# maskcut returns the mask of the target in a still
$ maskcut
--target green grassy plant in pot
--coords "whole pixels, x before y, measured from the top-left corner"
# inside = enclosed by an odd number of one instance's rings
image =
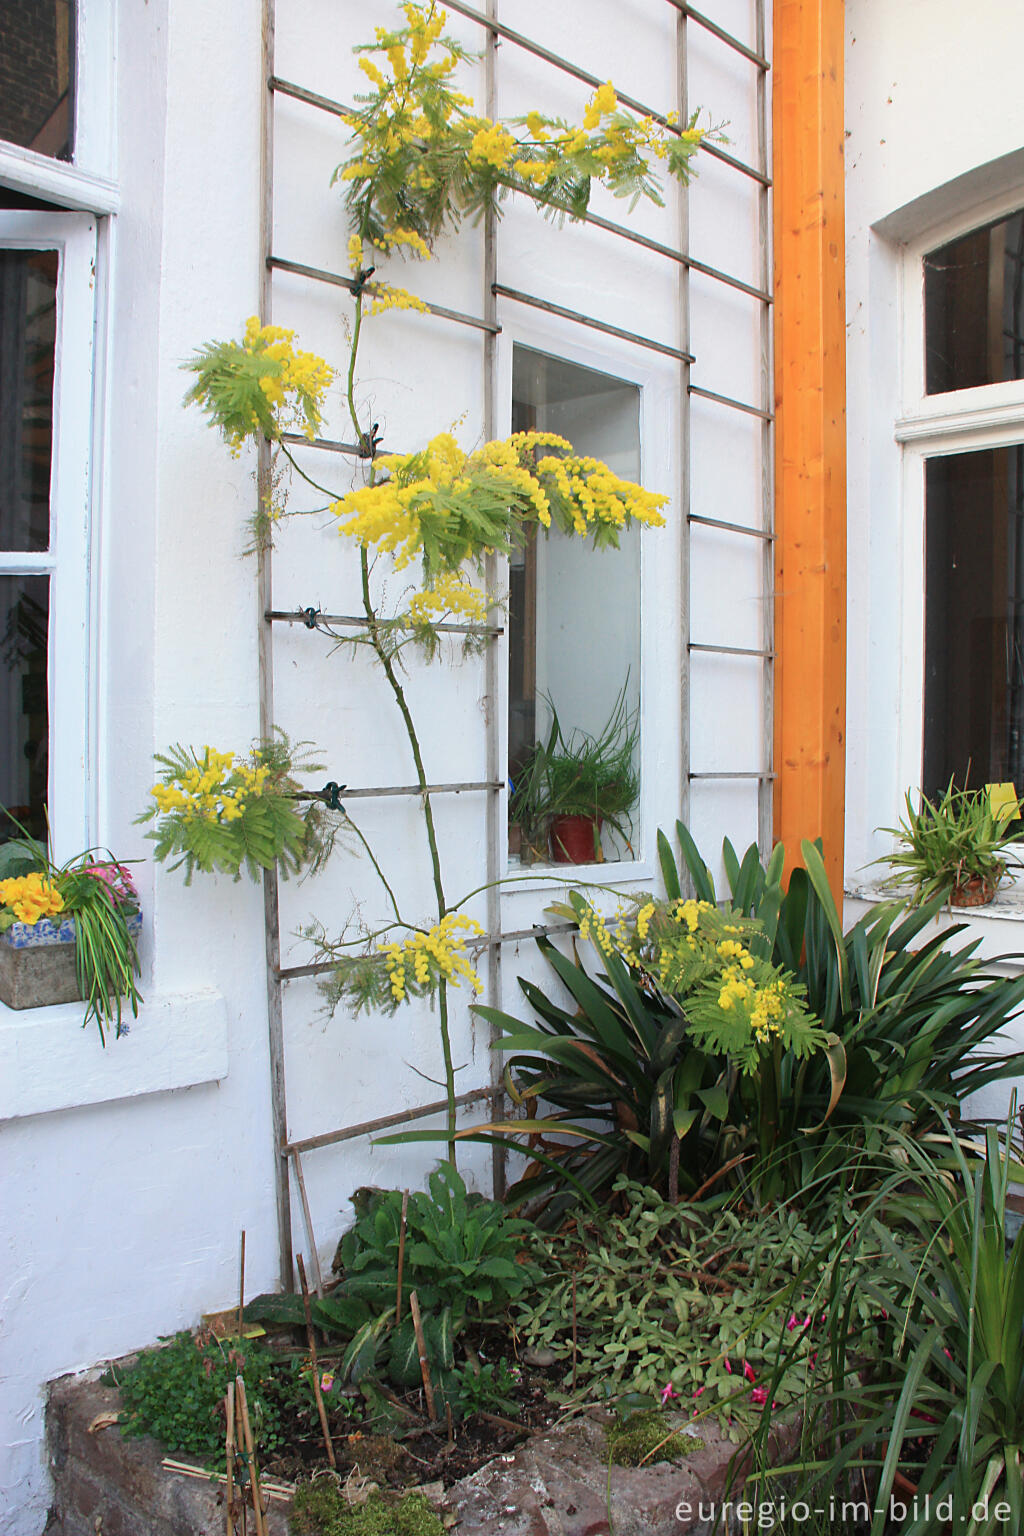
[[[915,901],[927,901],[939,895],[947,897],[952,906],[965,907],[989,903],[1009,868],[1022,867],[1022,860],[1010,853],[1021,827],[1015,800],[997,814],[987,791],[971,791],[954,787],[952,779],[942,797],[934,802],[921,792],[916,810],[909,790],[906,796],[906,816],[897,827],[880,829],[898,839],[896,849],[881,861],[893,869],[887,884],[911,884]]]
[[[638,710],[628,710],[624,686],[602,731],[597,736],[578,728],[565,734],[553,704],[551,726],[546,742],[538,742],[523,769],[513,793],[509,814],[524,829],[524,838],[534,847],[546,837],[552,862],[578,864],[602,861],[601,831],[606,824],[630,847],[630,814],[639,797],[639,781],[635,764],[639,735]]]

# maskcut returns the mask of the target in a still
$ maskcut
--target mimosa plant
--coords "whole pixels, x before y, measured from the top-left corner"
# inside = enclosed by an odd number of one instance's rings
[[[241,341],[211,342],[188,365],[197,377],[187,399],[200,405],[236,454],[246,442],[271,441],[279,470],[293,472],[328,498],[340,532],[358,548],[362,613],[366,625],[354,642],[370,646],[381,668],[412,748],[436,910],[418,923],[407,917],[375,854],[348,818],[381,880],[391,910],[379,926],[331,939],[321,923],[309,931],[334,967],[324,986],[330,1007],[393,1009],[412,996],[436,993],[448,1107],[449,1150],[454,1154],[455,1080],[449,1025],[449,987],[481,991],[468,946],[482,931],[448,896],[421,745],[401,675],[401,650],[416,638],[436,649],[438,623],[483,624],[501,597],[483,582],[490,557],[504,557],[536,527],[588,539],[594,548],[617,548],[621,530],[635,523],[661,527],[667,498],[629,482],[551,433],[521,432],[466,453],[446,430],[414,454],[378,454],[376,430],[358,401],[358,360],[364,322],[387,309],[427,309],[416,296],[375,276],[378,263],[395,258],[430,259],[442,234],[492,210],[512,191],[524,192],[558,218],[583,216],[595,183],[632,200],[663,201],[656,168],[685,183],[705,131],[666,117],[666,126],[622,109],[610,82],[594,91],[579,126],[537,111],[502,123],[480,115],[454,79],[469,53],[444,32],[445,12],[435,3],[403,5],[405,24],[356,49],[370,88],[345,122],[354,137],[351,153],[334,175],[345,190],[351,232],[348,244],[353,309],[348,360],[341,371],[347,409],[366,469],[365,483],[339,495],[304,473],[283,439],[288,430],[316,437],[334,371],[321,358],[295,349],[294,332],[251,318]],[[274,497],[257,514],[257,539],[269,541],[273,524],[288,514],[276,472]],[[387,606],[380,573],[411,571],[404,604]],[[197,813],[215,819],[222,814],[215,805]]]

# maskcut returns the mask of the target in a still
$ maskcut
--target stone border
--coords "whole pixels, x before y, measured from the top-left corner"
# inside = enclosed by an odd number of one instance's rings
[[[603,1428],[610,1415],[597,1408],[567,1425],[535,1435],[511,1454],[496,1458],[448,1490],[442,1511],[456,1516],[456,1536],[710,1536],[710,1508],[721,1500],[735,1446],[702,1420],[695,1452],[679,1465],[662,1463],[638,1469],[608,1467]],[[54,1500],[46,1536],[223,1536],[226,1522],[217,1486],[163,1468],[163,1450],[150,1438],[127,1440],[104,1418],[121,1406],[116,1389],[102,1385],[96,1369],[81,1376],[65,1376],[51,1385],[47,1410],[47,1436],[54,1487]],[[289,1502],[273,1499],[269,1504],[268,1536],[289,1536]],[[796,1426],[787,1427],[772,1448],[775,1460],[795,1443]],[[680,1421],[683,1432],[698,1433]]]

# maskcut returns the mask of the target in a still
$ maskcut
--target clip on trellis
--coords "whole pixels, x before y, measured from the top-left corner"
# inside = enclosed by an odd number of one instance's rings
[[[344,807],[340,798],[348,786],[332,780],[327,782],[320,790],[297,791],[290,797],[297,800],[320,800],[327,809],[344,814]]]

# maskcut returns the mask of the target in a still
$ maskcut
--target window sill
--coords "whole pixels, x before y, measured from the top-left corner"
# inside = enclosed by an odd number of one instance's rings
[[[227,1012],[224,997],[211,990],[159,997],[142,1005],[137,1019],[128,1018],[130,1033],[102,1047],[95,1024],[82,1028],[83,1003],[70,1003],[18,1012],[0,1005],[0,1121],[116,1101],[219,1081],[228,1075]]]
[[[501,888],[503,897],[512,897],[534,890],[548,891],[580,886],[649,885],[654,877],[653,867],[647,859],[596,862],[585,864],[523,863],[510,855]]]
[[[946,905],[941,909],[940,916],[958,921],[992,919],[1024,922],[1024,880],[1004,882],[991,902],[981,906],[963,908]],[[904,889],[883,889],[875,883],[849,883],[844,888],[844,898],[875,905],[900,899],[910,893]]]

